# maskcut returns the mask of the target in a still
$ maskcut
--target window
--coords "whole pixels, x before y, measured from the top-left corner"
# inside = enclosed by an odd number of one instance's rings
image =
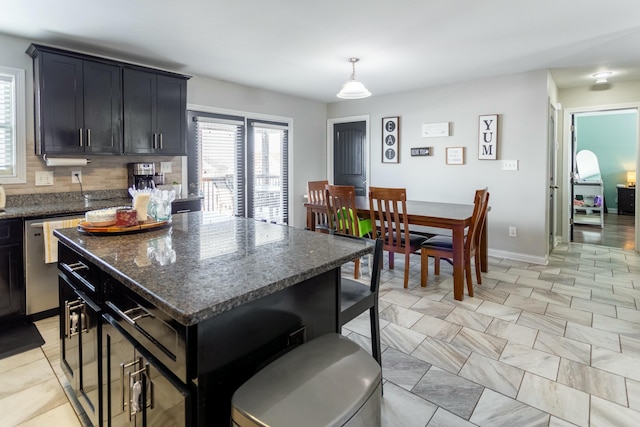
[[[4,67],[0,67],[0,183],[26,183],[25,136],[25,120],[24,109],[25,95],[24,82],[25,72],[22,70]]]
[[[249,217],[272,223],[288,224],[288,127],[286,123],[254,120],[248,120],[240,116],[236,116],[189,111],[188,172],[189,191],[197,190],[204,196],[203,209],[207,217],[214,220],[237,216]]]

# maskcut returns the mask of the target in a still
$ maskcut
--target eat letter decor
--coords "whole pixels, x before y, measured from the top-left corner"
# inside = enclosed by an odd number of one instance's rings
[[[498,123],[498,117],[497,113],[492,115],[485,115],[479,116],[478,154],[478,158],[481,160],[497,160]]]
[[[399,163],[399,117],[388,117],[382,119],[382,163]]]

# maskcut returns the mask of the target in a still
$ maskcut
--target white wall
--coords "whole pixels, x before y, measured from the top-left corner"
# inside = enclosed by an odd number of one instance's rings
[[[406,186],[409,199],[461,203],[472,203],[475,189],[487,186],[490,192],[489,235],[489,254],[542,263],[547,259],[547,219],[547,84],[547,72],[542,70],[532,72],[479,80],[418,91],[373,97],[362,100],[331,103],[328,107],[328,118],[335,118],[368,114],[371,118],[371,186]],[[498,159],[519,160],[519,171],[501,171],[502,161],[478,160],[478,116],[486,114],[500,114]],[[381,118],[400,115],[400,164],[381,164]],[[438,122],[451,122],[451,137],[421,138],[421,124]],[[465,164],[461,166],[445,165],[445,147],[465,146]],[[410,147],[434,147],[432,157],[410,157]],[[516,226],[518,235],[515,239],[508,236],[508,226]]]

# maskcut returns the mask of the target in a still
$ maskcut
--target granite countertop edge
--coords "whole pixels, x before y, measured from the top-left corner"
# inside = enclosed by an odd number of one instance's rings
[[[324,263],[312,269],[305,270],[280,280],[267,284],[260,288],[220,302],[198,310],[182,309],[164,299],[159,295],[149,290],[142,284],[132,279],[100,258],[79,246],[70,238],[53,230],[56,237],[78,252],[103,271],[171,317],[183,325],[188,327],[199,323],[242,305],[259,299],[287,288],[300,282],[331,270],[351,261],[356,257],[364,256],[373,252],[374,245],[373,241],[360,249],[351,254],[336,258],[329,262]]]

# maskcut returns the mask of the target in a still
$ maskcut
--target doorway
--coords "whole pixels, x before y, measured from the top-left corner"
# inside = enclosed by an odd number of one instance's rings
[[[336,185],[351,185],[355,187],[356,196],[367,196],[370,170],[369,165],[369,116],[358,116],[328,120],[327,136],[328,134],[327,160],[329,181]]]
[[[618,202],[619,187],[627,187],[627,172],[636,171],[638,162],[638,109],[640,103],[614,106],[577,108],[565,110],[564,120],[565,162],[566,172],[563,179],[565,213],[567,220],[563,225],[564,233],[568,242],[596,244],[633,250],[638,247],[637,210],[626,215],[618,215]],[[590,202],[589,196],[584,196],[583,174],[578,166],[576,171],[576,154],[584,150],[592,151],[598,160],[601,185],[601,207]],[[589,213],[598,217],[595,225],[590,222]],[[578,186],[574,188],[572,180],[573,175]]]

